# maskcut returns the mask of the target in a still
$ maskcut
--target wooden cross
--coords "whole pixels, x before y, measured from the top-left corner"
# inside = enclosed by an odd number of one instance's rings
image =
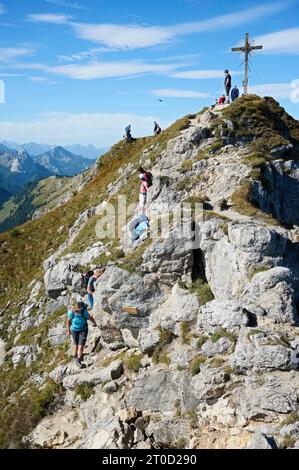
[[[249,33],[246,33],[245,44],[245,46],[243,47],[232,48],[233,53],[234,52],[241,52],[245,53],[245,72],[243,86],[244,84],[244,95],[248,94],[248,82],[249,84],[248,76],[248,72],[249,56],[252,51],[256,50],[263,49],[263,46],[254,46],[250,43],[249,38]]]

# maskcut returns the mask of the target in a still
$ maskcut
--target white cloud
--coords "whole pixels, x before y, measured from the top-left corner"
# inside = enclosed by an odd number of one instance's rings
[[[255,38],[255,43],[263,45],[265,53],[280,54],[299,54],[299,28],[291,28],[293,29],[288,29],[259,36]]]
[[[83,39],[90,40],[97,43],[103,44],[109,47],[125,49],[131,49],[147,47],[165,43],[175,38],[175,33],[166,28],[160,27],[152,27],[129,25],[101,24],[89,24],[73,23],[73,26],[78,36]]]
[[[287,99],[291,100],[291,95],[294,89],[291,83],[270,83],[261,85],[254,86],[250,86],[249,88],[249,92],[253,94],[256,94],[260,96],[271,96],[276,99]]]
[[[34,82],[55,85],[60,83],[58,81],[54,81],[50,80],[46,77],[40,76],[33,76],[29,77],[29,81],[30,80]]]
[[[235,13],[231,13],[198,22],[188,23],[172,26],[174,27],[168,28],[176,33],[174,34],[189,34],[207,31],[216,31],[252,22],[258,19],[283,10],[289,6],[290,1],[280,2],[274,2],[244,10],[240,10]]]
[[[74,29],[78,37],[87,40],[113,48],[124,49],[135,49],[153,46],[170,42],[183,35],[192,34],[208,31],[217,31],[252,22],[258,19],[283,10],[289,6],[289,1],[280,2],[282,1],[259,6],[253,8],[215,17],[210,19],[197,22],[184,23],[168,26],[150,26],[131,24],[110,24],[106,23],[94,24],[89,24],[74,22],[70,21],[70,17],[66,15],[42,14],[28,15],[32,21],[36,21],[52,23],[69,23]]]
[[[190,79],[204,79],[223,78],[224,76],[224,70],[193,70],[191,71],[185,71],[176,73],[171,76],[175,78]],[[237,71],[236,71],[229,72],[233,75],[239,75],[243,72]]]
[[[28,15],[28,19],[33,22],[41,23],[62,24],[67,24],[71,18],[71,16],[63,14],[58,14],[47,13],[43,14],[32,14]]]
[[[9,61],[15,59],[19,57],[29,56],[33,55],[35,51],[33,48],[29,47],[9,47],[5,48],[0,48],[0,61],[3,62]]]
[[[84,10],[87,8],[76,2],[70,2],[62,0],[44,0],[48,3],[53,5],[58,6],[80,10]]]
[[[101,54],[103,54],[107,52],[111,52],[110,48],[103,47],[99,47],[97,48],[93,48],[86,51],[83,51],[79,52],[69,55],[61,55],[59,56],[59,60],[65,62],[69,62],[80,61],[86,59],[95,59]]]
[[[8,73],[0,73],[0,77],[20,77],[24,76],[22,74]]]
[[[23,63],[19,62],[12,65],[9,67],[13,67],[14,69],[27,70],[41,70],[45,72],[47,72],[49,71],[49,67],[46,65],[38,63]]]
[[[178,98],[206,98],[210,96],[208,95],[210,94],[201,92],[188,90],[168,89],[156,89],[151,91],[151,93],[155,96],[161,97]]]
[[[47,81],[47,78],[45,77],[37,76],[33,76],[28,78],[32,81],[41,82]]]
[[[125,62],[116,62],[96,62],[84,65],[70,64],[47,68],[48,72],[68,77],[74,79],[89,80],[103,78],[128,77],[141,75],[150,73],[153,74],[167,74],[172,72],[180,66],[179,64],[157,64],[145,63],[137,61]]]
[[[151,135],[154,121],[159,120],[158,116],[143,116],[131,114],[122,114],[96,113],[92,114],[84,113],[80,114],[62,113],[46,113],[38,119],[31,121],[0,121],[1,135],[5,140],[13,140],[17,138],[22,142],[35,141],[51,144],[69,145],[73,144],[75,140],[84,145],[91,144],[101,147],[109,146],[123,137],[125,127],[130,123],[132,126],[133,136],[137,136]],[[169,123],[160,122],[163,128],[167,127]]]

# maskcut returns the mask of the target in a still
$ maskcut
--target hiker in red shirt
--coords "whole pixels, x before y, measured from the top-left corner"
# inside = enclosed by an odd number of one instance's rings
[[[147,200],[147,194],[149,187],[148,182],[144,173],[139,174],[139,178],[141,181],[140,193],[139,200],[139,206],[143,215],[145,212],[145,208]]]
[[[222,95],[219,100],[219,103],[220,105],[225,104],[226,100],[225,95]]]

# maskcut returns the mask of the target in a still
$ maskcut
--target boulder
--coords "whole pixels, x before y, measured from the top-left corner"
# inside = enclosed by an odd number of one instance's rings
[[[247,329],[244,328],[240,333],[235,350],[230,359],[230,366],[238,372],[244,372],[249,369],[268,370],[289,370],[297,367],[297,363],[293,363],[293,350],[285,344],[278,334],[274,333],[268,333],[261,330]]]
[[[96,307],[101,309],[113,316],[113,321],[115,326],[120,329],[128,329],[132,332],[134,336],[138,334],[138,330],[143,326],[147,324],[147,318],[150,314],[165,298],[155,277],[149,276],[140,277],[139,275],[130,273],[115,266],[109,266],[99,280],[96,286],[96,291],[94,297]],[[135,307],[138,311],[138,315],[133,315],[123,312],[123,307]]]
[[[160,280],[168,285],[173,285],[178,280],[185,277],[186,278],[191,275],[193,260],[193,249],[191,241],[177,230],[171,230],[166,239],[157,238],[153,243],[145,252],[143,256],[143,262],[141,266],[141,270],[146,273],[155,273]]]
[[[27,368],[31,366],[36,359],[38,354],[42,351],[40,347],[36,345],[25,345],[23,346],[16,346],[12,348],[12,360],[14,368],[16,368],[20,362],[24,362]]]
[[[49,329],[48,334],[48,338],[51,345],[51,346],[55,347],[61,345],[65,343],[67,338],[66,333],[66,328],[64,324],[61,323]]]
[[[214,300],[201,307],[197,322],[197,330],[199,331],[203,329],[205,332],[214,333],[217,329],[222,328],[234,333],[238,333],[241,327],[247,326],[249,323],[249,317],[247,312],[235,301],[220,301]]]
[[[55,449],[58,448],[77,448],[76,444],[82,437],[84,430],[84,425],[82,421],[78,420],[78,415],[76,419],[76,411],[71,411],[67,412],[63,411],[59,411],[57,414],[44,418],[24,441],[29,444],[31,448]]]
[[[64,388],[73,389],[79,384],[86,383],[96,386],[97,385],[104,382],[110,382],[116,380],[122,376],[123,372],[123,366],[121,361],[117,360],[113,362],[106,368],[97,368],[96,370],[89,372],[84,371],[77,374],[65,377],[62,381]]]
[[[294,422],[294,423],[282,426],[281,431],[280,429],[280,434],[282,437],[289,436],[290,436],[296,439],[297,441],[299,438],[299,421]]]
[[[202,251],[204,259],[206,277],[216,299],[221,301],[226,300],[239,300],[244,290],[249,283],[248,276],[259,266],[273,267],[283,263],[285,253],[288,241],[287,238],[276,230],[260,226],[251,222],[228,224],[228,236],[225,235],[221,229],[221,222],[216,220],[210,220],[203,224],[201,230],[201,238],[200,247]]]
[[[146,435],[154,440],[156,446],[163,448],[178,448],[179,443],[181,448],[184,442],[185,446],[189,440],[190,428],[190,419],[185,418],[174,421],[170,419],[163,419],[156,423],[153,419],[146,429]]]
[[[158,346],[160,342],[160,334],[158,330],[156,329],[146,328],[142,328],[139,332],[138,339],[139,345],[139,349],[140,349],[142,353],[152,353],[156,346]]]
[[[180,335],[180,327],[181,323],[191,322],[196,319],[199,307],[199,302],[196,294],[190,294],[187,290],[180,288],[177,283],[173,288],[170,295],[165,302],[158,307],[151,315],[149,319],[149,323],[147,327],[140,330],[138,338],[140,348],[142,352],[150,353],[160,342],[160,330],[167,330],[178,336]]]
[[[0,340],[0,367],[5,362],[6,350],[6,346],[5,342],[1,339]]]
[[[66,376],[77,374],[81,373],[76,364],[68,363],[70,364],[60,365],[53,370],[49,373],[49,377],[56,383],[58,384],[62,384],[63,380]]]
[[[256,432],[252,438],[249,444],[248,443],[247,449],[277,449],[277,446],[273,437],[269,437],[263,433],[259,432]]]
[[[74,270],[73,265],[69,263],[65,260],[62,260],[54,266],[47,270],[44,277],[44,281],[46,289],[47,294],[53,299],[57,299],[61,294],[68,286],[72,286],[72,281],[74,274]]]
[[[245,382],[244,387],[240,387],[235,391],[234,396],[236,404],[236,411],[238,416],[245,420],[245,422],[251,421],[270,421],[277,419],[277,414],[285,415],[294,411],[297,407],[297,393],[299,382],[299,378],[297,372],[291,372],[287,374],[280,372],[272,372],[271,375],[266,375],[260,378],[249,377],[245,378]]]
[[[134,385],[134,387],[129,396],[128,400],[128,404],[140,411],[146,410],[166,412],[173,412],[179,404],[183,413],[196,408],[199,401],[195,396],[193,389],[190,383],[190,375],[187,371],[175,372],[171,372],[160,366],[141,370]]]
[[[299,191],[298,187],[299,175],[299,162],[295,160],[286,159],[280,159],[265,163],[263,170],[263,177],[264,185],[256,181],[252,187],[252,199],[256,206],[260,208],[264,212],[272,213],[282,224],[299,226]]]
[[[196,319],[199,308],[199,303],[197,295],[189,293],[187,290],[180,288],[177,283],[173,288],[170,295],[165,302],[158,307],[152,314],[150,318],[149,325],[152,329],[156,329],[158,327],[176,332],[180,323],[185,322],[189,323]]]
[[[229,375],[221,369],[209,368],[204,365],[200,366],[200,373],[193,377],[191,383],[192,388],[194,392],[195,397],[200,400],[212,400],[217,399],[223,395],[225,388],[225,384],[229,379]]]
[[[240,300],[243,307],[258,316],[268,316],[276,323],[294,323],[298,321],[298,315],[295,303],[295,292],[293,286],[293,274],[288,268],[280,267],[276,267],[265,272],[259,273],[254,276],[251,282],[245,289]]]
[[[234,345],[234,343],[227,338],[226,337],[222,337],[216,342],[208,341],[203,344],[201,348],[201,351],[203,355],[207,357],[211,357],[227,353],[233,349]]]

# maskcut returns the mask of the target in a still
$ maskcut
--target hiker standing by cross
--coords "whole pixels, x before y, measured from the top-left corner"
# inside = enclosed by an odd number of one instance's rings
[[[234,52],[240,52],[245,53],[245,70],[243,86],[244,86],[244,94],[247,95],[248,93],[248,84],[249,82],[248,77],[248,73],[249,55],[250,55],[252,51],[256,50],[263,49],[263,46],[253,46],[252,44],[249,40],[249,33],[246,33],[245,42],[245,46],[242,47],[232,48],[233,53]]]

